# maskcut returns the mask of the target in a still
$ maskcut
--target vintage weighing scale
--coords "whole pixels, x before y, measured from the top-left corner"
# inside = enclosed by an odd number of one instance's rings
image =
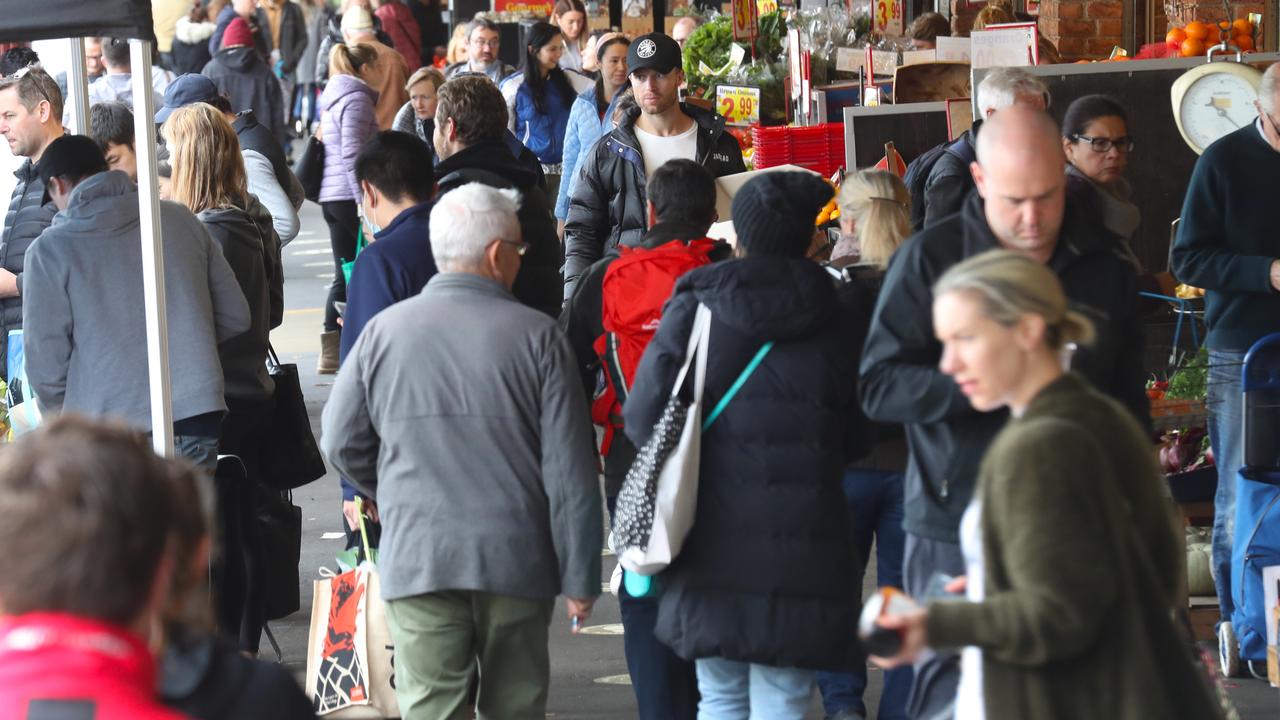
[[[1241,51],[1229,43],[1229,36],[1224,33],[1219,44],[1212,47],[1206,53],[1207,63],[1190,70],[1175,81],[1171,89],[1172,107],[1177,128],[1185,141],[1197,154],[1201,154],[1212,143],[1227,134],[1254,122],[1258,117],[1254,104],[1257,99],[1262,76],[1259,70],[1244,63]],[[1221,62],[1214,62],[1215,53],[1235,51],[1235,58]]]

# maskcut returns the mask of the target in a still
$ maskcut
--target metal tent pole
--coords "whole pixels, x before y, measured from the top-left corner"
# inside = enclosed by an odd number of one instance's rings
[[[146,323],[153,447],[158,455],[171,458],[174,454],[173,422],[172,415],[162,232],[157,180],[156,139],[154,116],[155,112],[151,82],[152,55],[150,41],[130,39],[131,75],[135,123],[135,148],[137,159],[145,317]]]
[[[73,134],[89,135],[89,121],[88,82],[84,38],[74,38],[69,41],[71,54],[69,71],[67,75],[68,98],[63,99],[69,103],[70,113],[70,129]]]

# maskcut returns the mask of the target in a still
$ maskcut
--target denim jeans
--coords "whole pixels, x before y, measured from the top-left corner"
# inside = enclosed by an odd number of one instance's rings
[[[193,435],[175,435],[174,440],[175,451],[177,455],[187,459],[204,473],[206,478],[212,480],[217,468],[219,438]]]
[[[1208,431],[1218,475],[1212,536],[1212,567],[1222,620],[1229,620],[1234,608],[1231,590],[1231,567],[1235,530],[1235,503],[1237,474],[1243,462],[1242,431],[1243,421],[1242,371],[1245,352],[1209,350],[1207,388]]]
[[[903,527],[903,474],[895,472],[876,470],[850,469],[844,475],[843,486],[849,512],[851,541],[855,557],[862,569],[866,567],[874,537],[877,562],[877,586],[902,587],[905,534]],[[829,717],[850,710],[862,715],[867,714],[863,696],[868,683],[867,669],[865,665],[852,672],[818,672],[816,678],[823,700],[824,711]],[[880,720],[906,720],[905,707],[914,671],[908,666],[886,672],[880,703],[876,717]]]
[[[802,720],[806,714],[814,680],[814,671],[753,664],[716,658],[696,660],[698,686],[701,696],[697,718],[701,720]]]
[[[697,708],[697,679],[693,663],[682,659],[654,637],[660,597],[631,597],[623,585],[618,595],[624,632],[624,651],[636,701],[640,720],[694,720]]]

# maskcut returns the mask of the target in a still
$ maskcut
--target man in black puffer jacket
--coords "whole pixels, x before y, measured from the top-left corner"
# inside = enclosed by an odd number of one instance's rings
[[[748,182],[733,200],[733,215],[741,258],[696,268],[680,278],[657,331],[638,368],[632,392],[623,409],[626,435],[643,448],[663,410],[681,366],[700,303],[711,310],[703,410],[714,409],[768,343],[773,343],[711,427],[702,432],[698,500],[693,526],[678,556],[666,571],[655,635],[682,658],[696,661],[702,709],[751,705],[751,717],[802,717],[809,703],[814,668],[849,668],[861,660],[855,634],[858,591],[841,482],[849,448],[870,431],[857,408],[855,376],[859,342],[858,323],[841,303],[832,280],[818,264],[806,258],[818,212],[833,193],[815,174],[781,172],[765,174]]]
[[[482,75],[467,75],[450,80],[439,88],[434,142],[439,162],[436,167],[438,198],[467,183],[478,182],[497,188],[511,188],[519,191],[521,199],[518,215],[523,235],[522,239],[528,246],[512,290],[516,298],[526,305],[558,318],[561,306],[561,267],[563,257],[546,193],[535,173],[513,155],[506,141],[507,105],[497,87]]]
[[[746,171],[737,139],[726,132],[722,116],[678,102],[678,89],[684,81],[680,50],[674,39],[656,32],[634,40],[628,51],[628,69],[637,105],[626,112],[619,125],[596,143],[584,161],[571,200],[565,227],[566,256],[564,298],[569,299],[580,274],[604,255],[605,251],[622,243],[636,244],[647,229],[645,186],[648,177],[667,160],[681,158],[693,160],[706,167],[715,178]]]
[[[20,69],[0,82],[0,132],[8,142],[12,154],[28,159],[15,173],[17,180],[6,214],[0,248],[0,366],[7,380],[7,340],[9,331],[22,328],[22,277],[25,255],[29,247],[50,224],[57,211],[53,203],[46,199],[45,187],[38,170],[38,163],[49,143],[62,136],[62,98],[55,80],[37,65]]]
[[[909,239],[892,257],[877,304],[861,361],[860,384],[863,408],[874,421],[905,424],[909,447],[909,462],[904,485],[905,530],[904,583],[908,594],[922,595],[936,574],[959,576],[967,572],[958,541],[959,520],[971,501],[982,456],[1008,416],[1004,412],[976,413],[953,379],[939,370],[942,347],[934,335],[932,323],[932,285],[949,267],[984,251],[1004,247],[1046,264],[1058,275],[1073,306],[1093,319],[1098,339],[1072,357],[1072,367],[1100,389],[1125,405],[1144,426],[1150,424],[1142,363],[1143,340],[1136,273],[1120,242],[1073,206],[1065,191],[1064,158],[1056,124],[1045,113],[1015,105],[990,116],[977,140],[977,193],[970,194],[961,210]],[[957,655],[942,652],[918,664],[908,709],[912,717],[936,717],[954,702],[959,675]]]

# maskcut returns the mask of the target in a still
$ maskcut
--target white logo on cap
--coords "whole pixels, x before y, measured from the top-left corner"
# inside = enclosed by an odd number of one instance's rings
[[[641,41],[637,50],[637,55],[643,59],[647,59],[651,57],[655,54],[657,49],[656,44],[652,39],[646,39]]]

